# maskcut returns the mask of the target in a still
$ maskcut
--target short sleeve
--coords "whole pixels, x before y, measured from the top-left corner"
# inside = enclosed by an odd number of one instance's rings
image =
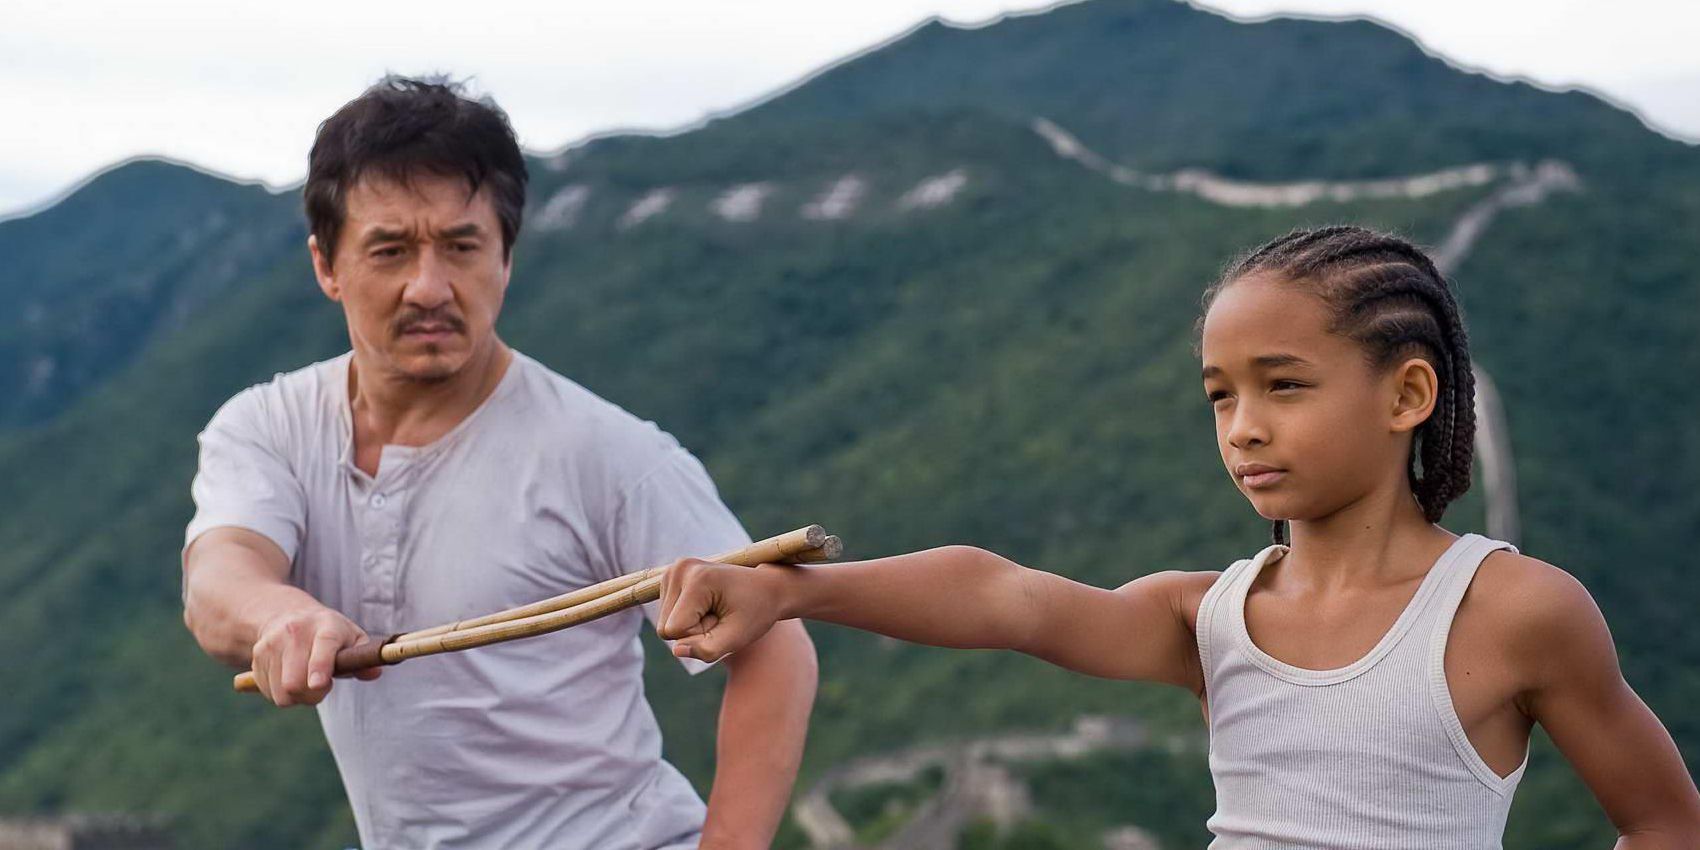
[[[261,387],[253,387],[238,394],[220,408],[199,436],[199,462],[190,488],[196,511],[185,532],[184,554],[196,538],[212,528],[231,526],[251,530],[273,540],[292,562],[302,542],[306,519],[306,498],[301,484],[276,441]]]
[[[615,572],[627,573],[671,563],[683,557],[706,557],[740,548],[751,542],[748,533],[722,501],[704,466],[686,450],[676,447],[669,451],[662,463],[635,483],[627,492],[616,514],[612,543]],[[694,674],[710,666],[693,659],[680,659],[686,669]],[[645,617],[654,625],[659,614],[659,602],[643,606]]]

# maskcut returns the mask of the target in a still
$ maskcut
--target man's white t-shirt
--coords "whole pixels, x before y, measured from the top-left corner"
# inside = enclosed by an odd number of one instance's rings
[[[668,435],[517,351],[495,391],[457,427],[427,447],[384,446],[375,479],[354,466],[348,384],[349,353],[284,375],[235,395],[200,433],[200,464],[191,489],[198,510],[187,529],[185,546],[211,527],[240,526],[271,538],[293,562],[289,580],[378,638],[525,604],[639,569],[738,548],[750,540],[697,460]],[[662,759],[660,731],[644,695],[638,612],[628,611],[546,636],[408,661],[371,682],[339,679],[318,712],[350,798],[364,848],[550,848],[618,850],[695,847],[706,809],[686,779]]]

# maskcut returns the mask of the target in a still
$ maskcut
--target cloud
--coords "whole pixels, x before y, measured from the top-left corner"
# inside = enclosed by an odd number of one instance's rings
[[[526,147],[545,151],[608,128],[676,128],[779,88],[810,71],[904,30],[932,14],[971,24],[1036,4],[1009,0],[860,0],[856,3],[798,3],[793,0],[568,2],[485,2],[473,5],[423,0],[404,7],[333,0],[262,3],[66,0],[13,10],[0,34],[0,82],[24,131],[0,134],[0,212],[36,203],[107,164],[139,153],[161,154],[280,186],[300,180],[316,123],[386,71],[470,75],[507,108]],[[1208,6],[1244,15],[1296,10],[1327,14],[1374,12],[1462,62],[1557,83],[1671,78],[1676,83],[1622,85],[1609,90],[1639,102],[1657,118],[1688,127],[1686,104],[1700,101],[1692,82],[1700,63],[1683,34],[1700,31],[1700,5],[1628,0],[1613,4],[1549,0],[1536,18],[1517,0],[1209,0]]]

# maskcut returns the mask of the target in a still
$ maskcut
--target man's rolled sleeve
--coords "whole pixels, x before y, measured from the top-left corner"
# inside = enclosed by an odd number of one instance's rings
[[[708,557],[747,546],[752,540],[741,524],[722,501],[713,482],[700,462],[684,448],[675,448],[662,463],[632,486],[622,501],[615,521],[614,559],[617,572],[625,573],[668,564],[682,557]],[[687,671],[695,674],[711,666],[695,659],[679,659]],[[654,626],[661,610],[658,602],[643,606],[644,615]]]
[[[260,534],[275,542],[292,563],[305,533],[306,501],[302,486],[276,442],[260,386],[241,392],[220,408],[199,436],[199,465],[190,488],[196,511],[185,532],[184,555],[198,536],[216,527],[240,527]]]

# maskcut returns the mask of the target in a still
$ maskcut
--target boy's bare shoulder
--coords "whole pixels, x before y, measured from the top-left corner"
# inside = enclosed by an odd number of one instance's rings
[[[1177,569],[1155,572],[1145,576],[1142,580],[1183,592],[1195,592],[1201,595],[1209,589],[1223,573],[1219,570],[1182,570]]]
[[[1169,599],[1177,615],[1184,619],[1189,628],[1195,629],[1198,610],[1204,597],[1222,574],[1222,571],[1201,571],[1167,570],[1147,575],[1136,582],[1148,591]]]
[[[1573,575],[1549,562],[1501,549],[1488,555],[1471,584],[1460,607],[1459,618],[1466,617],[1500,637],[1508,648],[1536,653],[1558,652],[1603,638],[1609,643],[1602,615],[1588,591]]]
[[[1559,567],[1539,559],[1506,550],[1500,550],[1489,554],[1478,571],[1466,596],[1467,601],[1474,597],[1506,614],[1545,619],[1595,609],[1591,595],[1573,575]]]

